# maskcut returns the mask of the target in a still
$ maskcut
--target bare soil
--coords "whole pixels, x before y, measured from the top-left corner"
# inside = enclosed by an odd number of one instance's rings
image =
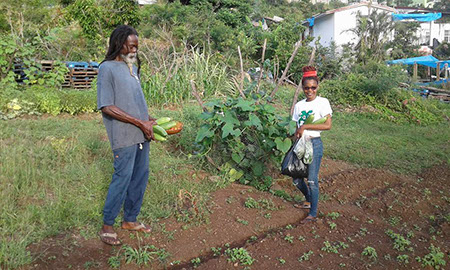
[[[324,159],[320,174],[321,198],[319,204],[320,217],[317,222],[305,225],[298,224],[307,215],[307,211],[295,208],[294,201],[288,201],[266,192],[261,192],[247,186],[233,184],[212,194],[208,206],[209,213],[201,225],[177,221],[175,217],[164,220],[154,225],[154,233],[147,235],[117,230],[125,245],[138,249],[147,245],[154,245],[159,251],[163,249],[171,255],[165,259],[160,255],[151,253],[153,260],[148,264],[126,263],[123,249],[106,245],[98,239],[84,239],[77,231],[46,239],[29,247],[35,261],[25,268],[30,269],[110,269],[109,258],[121,254],[120,269],[252,269],[422,269],[422,264],[415,259],[430,253],[429,248],[432,244],[443,252],[443,259],[448,261],[450,249],[450,166],[445,163],[413,176],[398,175],[385,170],[361,168],[342,162]],[[274,185],[273,190],[283,190],[292,196],[301,194],[293,186],[290,179],[280,177]],[[244,260],[232,261],[233,257],[225,253],[237,253],[238,248],[244,248],[254,260],[251,265],[246,265]],[[388,230],[404,237],[402,245],[395,247],[393,239],[386,234]],[[361,254],[367,246],[376,250],[376,258]],[[259,208],[249,208],[250,202],[258,202]],[[187,204],[187,211],[193,209]]]

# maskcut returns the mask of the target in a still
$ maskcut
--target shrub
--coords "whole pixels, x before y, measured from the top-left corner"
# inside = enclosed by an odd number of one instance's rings
[[[267,104],[261,104],[254,100],[239,98],[211,101],[206,105],[212,109],[201,114],[200,118],[204,123],[199,130],[195,141],[199,148],[199,152],[205,155],[209,153],[219,160],[218,164],[225,164],[222,168],[232,167],[226,170],[231,178],[244,184],[248,184],[262,190],[267,190],[272,185],[272,179],[264,174],[268,164],[274,161],[280,162],[282,154],[286,152],[291,145],[290,139],[286,138],[287,132],[286,128],[291,121],[276,114],[275,108]]]

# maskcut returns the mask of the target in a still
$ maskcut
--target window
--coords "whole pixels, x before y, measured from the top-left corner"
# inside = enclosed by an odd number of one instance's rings
[[[450,42],[450,30],[445,30],[444,33],[444,41],[446,42]]]

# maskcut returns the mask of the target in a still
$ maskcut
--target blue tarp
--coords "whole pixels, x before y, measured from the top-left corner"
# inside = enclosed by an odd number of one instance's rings
[[[442,69],[446,63],[450,66],[450,60],[446,60],[442,61],[430,55],[426,56],[410,58],[393,60],[387,61],[387,64],[397,64],[412,65],[415,63],[426,66],[437,68],[437,64],[439,61],[440,65],[441,70]]]
[[[309,22],[309,26],[311,27],[315,25],[314,24],[315,18],[313,17],[309,18],[306,20]]]
[[[427,22],[437,20],[441,18],[442,17],[442,13],[436,13],[416,14],[398,14],[392,13],[393,19],[394,21],[399,20],[413,19],[422,22]]]

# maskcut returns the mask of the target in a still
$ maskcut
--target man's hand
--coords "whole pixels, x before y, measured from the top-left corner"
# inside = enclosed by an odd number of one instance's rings
[[[141,125],[140,127],[143,132],[146,139],[151,140],[155,140],[154,136],[153,127],[153,126],[157,124],[155,120],[150,120],[148,121],[142,121]]]

